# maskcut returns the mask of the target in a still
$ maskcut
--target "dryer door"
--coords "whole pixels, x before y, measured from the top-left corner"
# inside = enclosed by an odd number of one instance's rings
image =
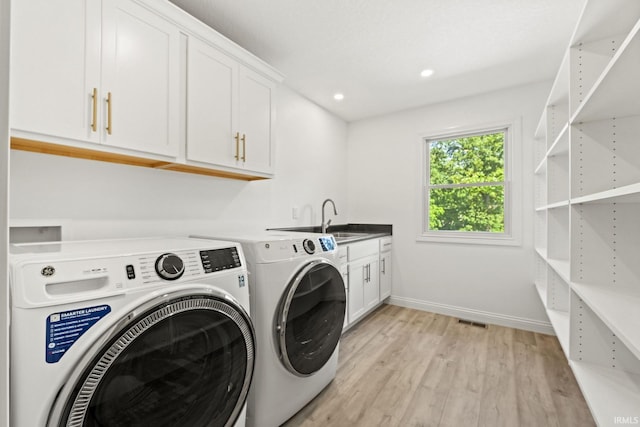
[[[210,295],[189,294],[182,292],[166,295],[159,305],[157,301],[139,315],[135,314],[113,333],[85,365],[80,366],[60,394],[49,421],[49,426],[233,426],[243,408],[254,369],[254,355],[255,337],[249,317],[239,304],[230,296],[214,292]]]
[[[339,270],[327,260],[317,260],[308,264],[296,274],[286,290],[280,303],[276,320],[275,331],[282,361],[288,370],[298,376],[309,376],[323,367],[333,354],[338,344],[342,331],[345,313],[346,299],[344,283]]]

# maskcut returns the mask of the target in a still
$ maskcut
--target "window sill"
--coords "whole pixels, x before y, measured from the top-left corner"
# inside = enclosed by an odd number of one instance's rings
[[[485,234],[473,236],[474,235],[461,235],[458,233],[426,233],[417,236],[416,242],[435,243],[464,244],[483,245],[508,246],[520,246],[521,242],[516,238],[510,235],[498,236],[489,236]]]

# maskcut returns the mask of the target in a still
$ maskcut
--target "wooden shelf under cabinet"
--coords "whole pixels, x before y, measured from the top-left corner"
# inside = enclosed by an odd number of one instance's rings
[[[12,137],[11,140],[11,149],[68,157],[77,158],[146,167],[156,169],[161,169],[224,178],[249,181],[267,179],[267,177],[248,175],[228,171],[205,168],[196,166],[127,155],[78,147]]]

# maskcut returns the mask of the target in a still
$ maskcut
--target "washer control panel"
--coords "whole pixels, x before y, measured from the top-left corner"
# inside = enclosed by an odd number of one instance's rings
[[[210,250],[204,250],[200,251],[200,256],[205,273],[210,273],[233,268],[241,267],[242,264],[236,247],[229,247],[231,248],[226,248]]]
[[[139,258],[139,266],[132,264],[126,265],[126,274],[129,281],[134,281],[138,276],[144,284],[160,281],[173,281],[184,278],[189,279],[225,270],[242,267],[242,258],[236,246],[222,248],[169,252],[158,255],[146,255]]]
[[[165,253],[157,258],[155,264],[155,268],[156,272],[162,279],[169,280],[175,280],[181,277],[185,270],[185,266],[183,260],[177,255],[173,253]]]

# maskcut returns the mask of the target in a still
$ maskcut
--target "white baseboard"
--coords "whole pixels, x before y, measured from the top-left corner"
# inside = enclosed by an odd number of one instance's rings
[[[555,335],[552,325],[548,322],[482,311],[427,301],[395,296],[392,295],[386,302],[389,304],[431,312],[488,324],[492,324],[535,332],[550,335]]]

